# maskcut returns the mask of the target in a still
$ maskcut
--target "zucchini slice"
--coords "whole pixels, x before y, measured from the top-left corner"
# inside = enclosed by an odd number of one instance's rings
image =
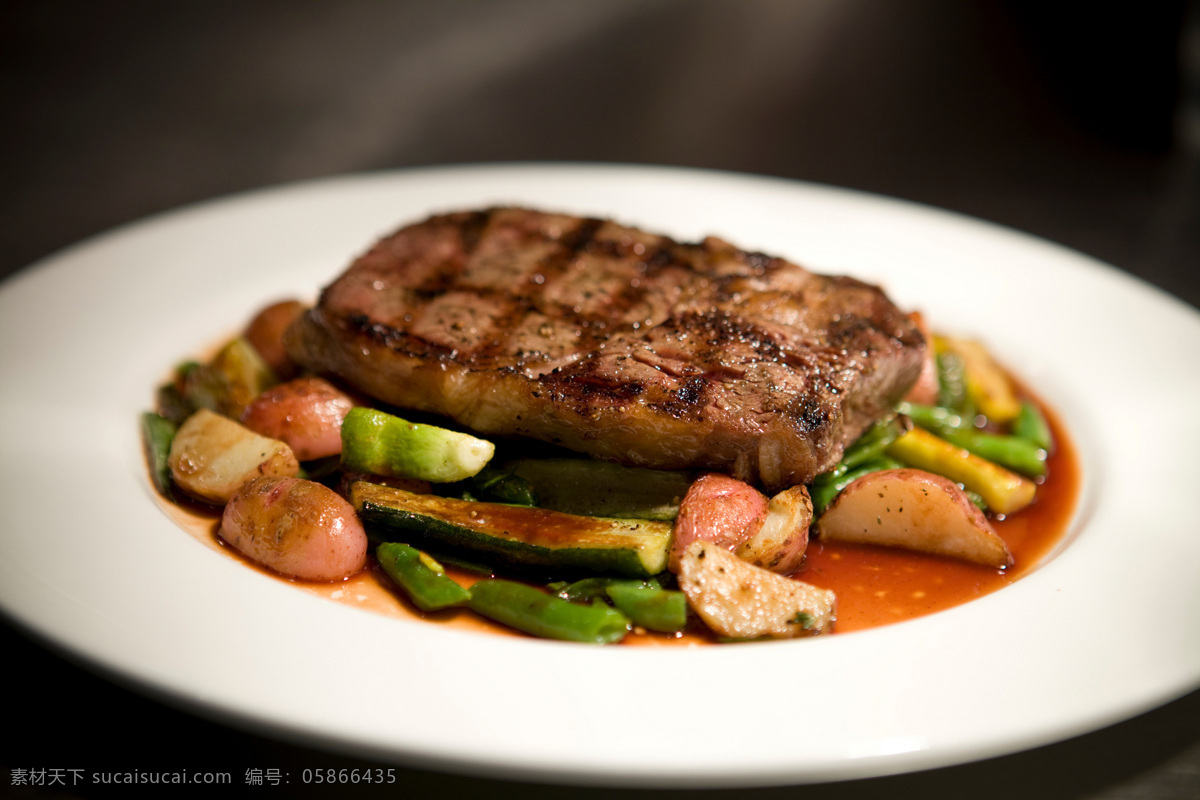
[[[665,571],[673,526],[663,521],[585,517],[545,509],[481,502],[414,493],[361,480],[350,487],[350,499],[371,538],[377,541],[402,541],[416,546],[431,544],[471,552],[494,563],[545,570],[554,573],[607,573],[635,577],[648,577]]]
[[[673,520],[678,514],[680,504],[695,477],[691,473],[630,467],[592,459],[550,458],[546,459],[520,459],[505,466],[505,471],[528,482],[537,498],[537,505],[562,512],[590,516],[642,519]]]

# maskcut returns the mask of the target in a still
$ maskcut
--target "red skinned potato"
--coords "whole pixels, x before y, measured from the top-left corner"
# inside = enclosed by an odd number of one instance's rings
[[[809,528],[813,515],[813,504],[806,487],[802,485],[785,490],[772,497],[767,506],[767,513],[759,529],[733,551],[739,558],[766,569],[786,575],[798,570],[803,563],[807,547]]]
[[[251,321],[242,335],[255,349],[272,370],[277,378],[285,380],[295,375],[298,368],[288,355],[283,344],[283,333],[307,308],[304,304],[296,300],[285,300],[273,304],[261,310]]]
[[[762,526],[768,514],[768,499],[752,486],[719,473],[706,473],[692,483],[683,499],[674,527],[672,548],[669,557],[669,567],[672,572],[677,572],[680,557],[693,541],[709,542],[731,551],[750,539]]]
[[[834,593],[761,568],[740,559],[722,547],[701,541],[693,541],[680,556],[679,586],[686,596],[690,607],[717,635],[741,639],[768,638],[790,638],[820,634],[832,628],[836,615],[836,599]]]
[[[220,536],[234,548],[258,564],[286,576],[315,581],[337,581],[357,573],[365,567],[368,541],[362,525],[350,504],[334,491],[318,483],[292,477],[263,477],[250,482],[229,500],[222,517]]]
[[[1011,567],[1013,558],[1006,544],[983,514],[954,482],[940,476],[914,469],[895,469],[868,474],[848,485],[818,520],[818,535],[824,541],[840,541],[897,547],[960,559],[993,567]]]
[[[258,433],[287,443],[299,460],[304,461],[340,454],[342,447],[340,431],[343,419],[355,404],[351,397],[320,377],[303,377],[279,384],[264,391],[245,408],[241,415],[241,424]]]
[[[173,480],[189,495],[213,504],[224,504],[247,482],[265,475],[294,476],[300,471],[297,459],[286,443],[257,433],[231,419],[206,409],[201,409],[190,416],[179,428],[172,442],[168,460]]]

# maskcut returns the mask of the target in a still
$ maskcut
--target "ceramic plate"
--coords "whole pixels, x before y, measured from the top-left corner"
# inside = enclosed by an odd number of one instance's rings
[[[653,786],[726,786],[808,782],[915,770],[1009,753],[1092,730],[1162,704],[1200,685],[1200,540],[1193,517],[1200,430],[1200,371],[1185,366],[1200,349],[1200,314],[1174,299],[1075,252],[978,221],[878,197],[779,180],[661,168],[511,165],[422,170],[320,181],[208,203],[140,222],[74,247],[0,284],[0,605],[11,617],[82,658],[180,706],[296,741],[407,765],[529,779]],[[710,234],[828,271],[881,283],[900,305],[923,309],[939,328],[980,336],[1060,411],[1078,443],[1086,478],[1079,509],[1064,545],[1035,571],[1006,589],[951,610],[885,628],[815,640],[697,648],[599,648],[479,634],[368,613],[306,594],[225,557],[180,531],[155,501],[145,476],[136,423],[156,384],[179,358],[237,328],[265,301],[288,295],[312,296],[374,238],[432,212],[509,202],[601,216],[691,240]]]

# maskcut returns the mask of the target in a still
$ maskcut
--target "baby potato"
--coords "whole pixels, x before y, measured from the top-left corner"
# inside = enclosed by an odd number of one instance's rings
[[[740,639],[767,638],[790,638],[820,634],[831,629],[836,616],[836,598],[833,592],[763,569],[740,559],[726,549],[708,542],[693,541],[680,557],[679,586],[686,596],[690,608],[718,635]]]
[[[225,508],[220,527],[220,536],[234,548],[260,565],[286,576],[315,581],[338,581],[359,572],[365,567],[368,542],[363,526],[349,503],[324,485],[298,478],[267,476],[249,482],[231,498]]]
[[[809,529],[814,510],[811,498],[805,486],[799,485],[780,492],[771,498],[767,507],[767,513],[759,529],[733,551],[739,558],[766,569],[786,575],[796,571],[802,566],[807,549]]]
[[[255,316],[244,331],[243,336],[255,349],[279,379],[285,380],[295,375],[298,369],[287,353],[283,343],[283,332],[307,309],[304,304],[296,300],[286,300],[275,303],[264,308]]]
[[[245,408],[240,417],[242,424],[258,433],[287,443],[299,460],[304,461],[340,454],[342,449],[341,430],[342,421],[355,404],[351,397],[338,389],[326,380],[318,377],[302,377],[272,387],[264,391]]]
[[[818,520],[818,534],[822,540],[851,542],[898,547],[961,559],[993,567],[1011,567],[1013,558],[1007,545],[983,514],[954,482],[934,474],[908,468],[881,471],[865,475],[847,486]]]
[[[752,486],[720,473],[706,473],[692,483],[680,505],[680,509],[674,525],[672,547],[669,558],[670,568],[674,572],[683,553],[692,542],[700,540],[713,543],[732,551],[759,531],[768,513],[768,499]]]
[[[189,495],[211,503],[224,504],[247,482],[262,475],[297,475],[300,467],[294,454],[284,442],[259,435],[233,420],[206,409],[200,409],[184,421],[173,439],[168,458],[172,478]]]

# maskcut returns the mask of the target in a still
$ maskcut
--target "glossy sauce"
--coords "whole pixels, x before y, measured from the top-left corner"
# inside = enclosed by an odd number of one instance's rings
[[[1015,565],[1007,569],[997,569],[890,548],[811,541],[804,566],[794,577],[836,592],[838,608],[835,635],[907,620],[950,608],[1003,588],[1040,565],[1063,541],[1075,511],[1082,485],[1077,451],[1055,413],[1043,406],[1057,444],[1048,461],[1048,479],[1039,487],[1035,504],[1005,519],[993,519],[993,525],[1012,551]],[[373,563],[360,574],[336,583],[317,583],[290,579],[263,569],[227,546],[218,535],[219,511],[192,504],[175,505],[158,496],[159,503],[173,520],[201,542],[272,578],[327,599],[390,617],[427,620],[456,628],[507,635],[521,635],[461,609],[424,614],[409,603]],[[712,635],[698,627],[676,636],[635,632],[622,640],[625,645],[696,645],[714,641]],[[468,587],[478,576],[448,568],[448,574]]]

